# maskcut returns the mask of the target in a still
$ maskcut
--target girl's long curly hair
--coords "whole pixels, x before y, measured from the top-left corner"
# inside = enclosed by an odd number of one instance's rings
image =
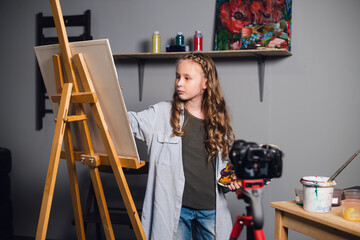
[[[202,109],[205,115],[204,124],[206,135],[206,140],[204,141],[205,147],[209,155],[209,163],[220,151],[223,159],[228,157],[230,147],[235,138],[233,132],[229,115],[224,98],[223,97],[217,72],[215,65],[211,58],[201,53],[190,53],[180,58],[177,62],[177,67],[181,61],[190,60],[200,65],[207,80],[207,87],[204,92],[202,103]],[[179,98],[175,88],[172,101],[171,116],[171,125],[173,129],[173,135],[183,137],[186,133],[181,129],[180,122],[180,113],[182,109],[182,105],[186,102]]]

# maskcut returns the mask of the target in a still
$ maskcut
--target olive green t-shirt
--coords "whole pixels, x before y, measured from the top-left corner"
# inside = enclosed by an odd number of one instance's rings
[[[204,121],[191,115],[185,110],[185,118],[183,130],[184,130],[186,134],[182,139],[182,147],[183,163],[185,178],[185,185],[182,205],[188,207],[201,210],[216,209],[215,190],[216,185],[215,176],[215,161],[208,162],[208,153],[205,148],[204,144],[204,140],[206,137],[204,126]]]

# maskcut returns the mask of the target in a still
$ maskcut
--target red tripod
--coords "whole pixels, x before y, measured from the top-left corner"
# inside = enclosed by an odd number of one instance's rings
[[[247,212],[247,216],[237,216],[235,223],[234,223],[232,231],[230,235],[230,240],[235,240],[239,237],[244,226],[248,227],[247,228],[247,240],[265,240],[264,232],[262,228],[263,224],[263,211],[261,203],[261,197],[262,189],[264,186],[264,179],[257,179],[255,180],[243,180],[241,192],[237,193],[237,198],[243,200],[250,205],[246,207]]]

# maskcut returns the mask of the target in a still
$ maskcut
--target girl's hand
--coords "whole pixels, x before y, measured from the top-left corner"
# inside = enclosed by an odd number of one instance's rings
[[[237,178],[235,174],[232,177],[232,179],[229,185],[228,184],[228,188],[232,191],[239,191],[242,186],[241,182],[236,180],[238,179]]]

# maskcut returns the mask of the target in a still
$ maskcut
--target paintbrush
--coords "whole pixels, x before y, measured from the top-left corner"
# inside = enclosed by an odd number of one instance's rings
[[[332,182],[343,170],[360,152],[360,149],[358,149],[357,152],[356,152],[341,166],[328,180],[328,182]]]

